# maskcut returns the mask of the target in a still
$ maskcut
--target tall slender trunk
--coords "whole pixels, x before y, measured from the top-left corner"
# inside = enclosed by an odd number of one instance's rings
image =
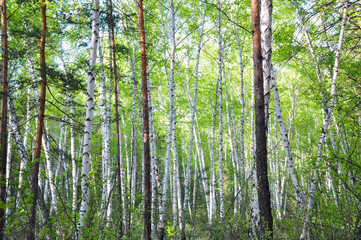
[[[7,141],[8,147],[7,151],[6,168],[6,192],[7,190],[6,197],[6,203],[8,203],[11,201],[10,186],[9,188],[10,182],[10,177],[12,165],[12,139],[13,133],[10,129],[11,123],[12,121],[11,114],[9,114],[8,124],[9,128],[9,132]],[[5,224],[6,226],[8,225],[8,221],[10,214],[10,210],[11,210],[10,206],[7,206],[6,209],[5,214],[6,220]],[[8,107],[9,109],[9,105],[8,103]]]
[[[172,141],[172,128],[175,115],[174,100],[174,73],[175,53],[175,49],[176,45],[175,40],[175,17],[174,2],[175,1],[171,0],[170,4],[171,16],[171,49],[170,74],[170,78],[168,86],[169,94],[169,123],[168,127],[167,146],[166,154],[164,175],[163,184],[163,189],[161,201],[161,207],[159,215],[160,215],[159,219],[158,228],[158,239],[161,240],[164,238],[164,217],[166,202],[166,197],[168,188],[169,168],[169,163]]]
[[[99,0],[94,0],[93,3],[92,35],[91,41],[90,52],[90,56],[88,73],[87,88],[87,97],[86,111],[83,148],[83,153],[81,175],[81,191],[82,189],[80,212],[79,211],[80,216],[77,228],[77,230],[79,233],[79,238],[83,237],[86,224],[88,209],[88,204],[90,196],[89,187],[89,178],[90,156],[91,135],[92,129],[93,112],[94,98],[94,93],[95,73],[94,66],[96,62],[97,48],[98,44],[99,12]]]
[[[253,104],[252,106],[250,119],[251,117],[250,125],[251,123],[251,132],[250,153],[250,165],[251,163],[250,172],[250,176],[251,174],[253,180],[252,182],[251,203],[251,205],[252,229],[253,235],[257,235],[257,230],[259,227],[259,206],[257,194],[257,176],[256,172],[255,153],[255,135],[254,112]],[[252,94],[252,97],[251,102],[254,102],[254,94]],[[254,93],[254,87],[253,89],[252,87],[253,91]]]
[[[26,149],[22,140],[22,138],[20,130],[20,125],[18,119],[16,115],[16,111],[15,106],[13,100],[9,97],[8,101],[9,103],[9,109],[11,120],[10,122],[9,120],[10,128],[9,128],[12,133],[13,137],[13,138],[17,147],[20,158],[20,163],[21,161],[20,168],[20,173],[21,173],[25,171],[25,165],[28,161],[28,157]],[[19,178],[19,191],[21,187],[23,183],[23,179],[20,179],[20,176]],[[18,203],[20,196],[20,190],[19,192],[18,190],[17,198],[16,202]]]
[[[33,195],[33,203],[30,210],[29,225],[28,239],[31,240],[35,239],[36,212],[36,208],[38,197],[38,176],[40,164],[40,160],[42,139],[44,124],[43,125],[44,117],[45,106],[46,88],[46,72],[45,49],[46,33],[47,29],[46,22],[46,4],[45,0],[41,0],[41,14],[42,28],[40,46],[40,65],[41,85],[40,96],[39,109],[37,129],[36,141],[34,159],[34,165],[32,171],[32,178],[31,191]]]
[[[1,35],[1,47],[2,49],[1,53],[2,57],[2,73],[1,104],[1,115],[0,138],[0,145],[1,151],[0,156],[1,160],[0,173],[0,200],[2,203],[6,203],[6,186],[5,182],[6,176],[6,172],[7,150],[8,146],[7,139],[8,135],[7,120],[7,110],[8,104],[7,100],[8,90],[8,80],[7,76],[8,68],[8,56],[7,23],[6,4],[6,0],[1,0],[1,26],[2,30]],[[5,208],[1,207],[0,210],[0,240],[4,239],[5,229]]]
[[[173,124],[173,136],[172,134],[173,142],[173,192],[173,197],[172,201],[173,207],[173,228],[174,232],[176,232],[177,226],[177,221],[179,217],[179,214],[182,209],[183,208],[179,207],[178,202],[182,202],[180,201],[182,200],[177,198],[181,196],[180,195],[179,190],[180,192],[179,172],[178,155],[177,149],[176,138],[176,119],[175,117]],[[180,221],[180,231],[182,234],[182,224]],[[182,221],[182,217],[180,220]]]
[[[260,28],[260,23],[259,2],[256,0],[251,0],[252,24],[252,29],[254,71],[255,100],[256,122],[256,163],[257,179],[258,199],[260,211],[260,220],[259,237],[273,239],[273,222],[272,217],[268,176],[267,155],[267,144],[266,131],[264,98],[263,77],[262,60]]]
[[[278,121],[283,142],[286,153],[288,164],[289,170],[291,177],[292,182],[295,190],[297,202],[302,209],[304,206],[304,200],[302,195],[301,188],[298,181],[295,169],[293,157],[292,156],[291,147],[288,136],[286,128],[284,122],[280,103],[280,99],[277,84],[276,79],[277,78],[273,77],[271,82],[273,90],[275,109],[275,115]],[[272,75],[274,75],[273,72]]]
[[[46,170],[48,178],[50,189],[51,197],[50,212],[49,214],[51,215],[55,207],[56,210],[56,206],[57,198],[55,187],[56,189],[56,185],[55,181],[56,175],[54,177],[53,170],[56,167],[51,164],[49,153],[49,147],[47,141],[46,142],[47,137],[45,133],[44,133],[42,137],[42,143],[46,160]],[[46,132],[47,132],[47,130],[43,131]]]
[[[100,106],[101,116],[101,123],[102,145],[102,173],[104,181],[103,184],[102,198],[101,203],[101,207],[102,211],[104,211],[106,216],[107,209],[104,207],[108,204],[106,203],[108,192],[108,185],[110,185],[110,169],[107,168],[110,167],[110,145],[109,143],[110,139],[110,135],[109,130],[107,123],[108,114],[107,107],[107,94],[106,96],[107,90],[105,72],[103,68],[104,67],[103,54],[101,43],[99,40],[98,48],[99,56],[99,60],[101,68],[101,75],[100,73],[101,81],[101,102]]]
[[[223,69],[224,81],[224,94],[226,102],[226,113],[228,130],[228,134],[230,137],[229,145],[230,145],[232,164],[233,164],[234,186],[234,215],[237,215],[238,211],[238,202],[239,198],[238,195],[242,195],[238,193],[240,189],[239,186],[238,176],[239,170],[239,163],[237,147],[237,143],[235,139],[234,135],[236,135],[235,130],[235,123],[233,117],[235,116],[231,116],[230,111],[229,101],[228,97],[227,82],[225,71],[225,69]],[[227,153],[227,151],[225,151],[225,156]]]
[[[75,155],[75,142],[74,123],[74,117],[75,119],[74,110],[74,103],[73,96],[72,92],[69,93],[70,109],[70,131],[71,143],[70,149],[72,165],[72,213],[74,214],[76,213],[77,199],[77,187],[78,183],[77,170],[77,163]]]
[[[122,228],[123,223],[122,218],[123,218],[122,203],[122,180],[121,178],[123,169],[122,168],[122,163],[120,157],[121,146],[120,145],[120,130],[119,119],[118,94],[117,71],[116,59],[115,50],[114,26],[113,17],[113,12],[112,8],[113,8],[112,0],[109,0],[110,21],[111,33],[111,44],[113,56],[112,55],[113,67],[113,77],[114,83],[115,103],[116,121],[116,125],[117,155],[117,174],[118,184],[119,204],[120,208],[119,211],[121,215],[120,220],[120,238],[122,238],[123,234],[123,226]]]
[[[150,154],[149,133],[149,123],[148,100],[147,68],[146,49],[146,43],[144,22],[143,13],[143,5],[142,0],[138,0],[138,9],[139,19],[141,48],[142,68],[142,80],[143,102],[143,146],[144,168],[144,239],[149,240],[151,239],[151,178],[150,174],[151,168]]]
[[[243,54],[243,48],[245,40],[246,34],[246,32],[244,32],[243,41],[241,46],[240,41],[240,37],[238,33],[238,27],[237,29],[237,43],[239,56],[240,66],[240,76],[241,94],[240,99],[241,109],[240,130],[240,176],[241,180],[240,185],[241,183],[243,187],[244,186],[245,176],[245,153],[244,132],[245,112],[244,83],[244,79],[243,75],[244,75]],[[231,95],[231,102],[232,100],[232,93]],[[242,196],[242,194],[240,194],[240,199]],[[236,133],[234,137],[235,139],[236,137]],[[230,86],[231,88],[230,89],[232,90],[232,86]]]
[[[191,128],[188,152],[188,158],[186,176],[186,182],[185,199],[183,209],[183,214],[178,217],[182,220],[180,228],[181,232],[181,239],[185,239],[185,232],[186,206],[187,202],[186,201],[186,196],[188,201],[189,201],[189,187],[190,169],[188,169],[188,165],[190,166],[192,156],[194,133],[195,135],[194,131],[195,127],[194,128],[195,119],[196,107],[196,103],[198,88],[198,83],[199,63],[202,44],[202,40],[204,28],[206,8],[205,8],[203,16],[202,21],[201,29],[199,37],[198,46],[197,56],[195,68],[195,72],[194,91],[192,100],[188,89],[188,86],[185,86],[191,111]],[[178,172],[178,176],[179,178],[179,174]],[[181,211],[180,208],[179,211]]]
[[[75,117],[74,112],[74,102],[72,90],[69,89],[68,98],[68,100],[70,108],[70,152],[72,168],[72,212],[74,215],[76,210],[77,196],[77,179],[76,168],[75,145],[74,120]],[[61,41],[59,45],[60,45],[60,59],[62,64],[63,70],[67,82],[69,80],[67,68],[64,56],[63,42]],[[25,143],[24,144],[26,147]]]
[[[332,79],[331,92],[331,98],[326,111],[321,134],[319,141],[316,164],[315,168],[311,182],[309,197],[307,202],[307,206],[306,213],[303,223],[302,233],[299,239],[305,239],[309,237],[309,233],[308,224],[312,209],[317,181],[318,175],[318,170],[321,163],[322,157],[323,147],[325,143],[327,136],[327,130],[331,123],[331,116],[333,112],[334,105],[336,101],[337,97],[336,92],[336,88],[339,66],[339,60],[341,55],[341,51],[343,43],[346,21],[348,5],[347,0],[343,4],[344,6],[342,18],[341,27],[335,59]]]
[[[222,47],[221,30],[221,2],[222,1],[218,0],[218,21],[217,25],[218,31],[218,67],[219,68],[218,75],[218,80],[219,102],[219,178],[220,184],[219,182],[220,194],[220,218],[223,219],[225,213],[224,206],[224,177],[223,154],[223,94],[222,81],[223,59]]]
[[[157,183],[160,183],[158,169],[157,170],[156,148],[155,143],[154,122],[151,92],[151,82],[149,78],[148,81],[148,97],[149,119],[149,123],[150,127],[149,130],[150,134],[150,138],[151,162],[151,184],[152,188],[151,193],[152,191],[151,208],[151,231],[152,231],[151,235],[153,239],[156,239],[156,223],[155,219],[156,213],[157,188]],[[160,187],[159,186],[158,191],[160,191]]]

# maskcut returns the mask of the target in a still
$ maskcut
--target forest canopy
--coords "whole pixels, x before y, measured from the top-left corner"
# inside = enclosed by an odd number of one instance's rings
[[[91,1],[79,0],[1,0],[1,48],[0,199],[0,239],[274,239],[361,239],[361,233],[361,17],[361,3],[357,0],[289,0],[285,1],[259,0],[95,0]]]

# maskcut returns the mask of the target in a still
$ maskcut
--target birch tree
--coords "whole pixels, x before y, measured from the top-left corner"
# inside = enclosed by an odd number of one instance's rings
[[[88,72],[87,87],[87,100],[86,111],[85,124],[83,145],[83,152],[81,174],[81,203],[79,212],[80,216],[79,221],[77,226],[77,230],[79,234],[79,238],[83,238],[85,231],[85,227],[89,205],[90,192],[89,191],[89,176],[90,156],[90,152],[92,125],[94,105],[94,91],[95,73],[94,66],[96,62],[97,49],[98,45],[99,11],[99,0],[94,0],[93,5],[92,33],[90,51],[90,55]]]
[[[334,106],[337,99],[336,90],[338,73],[339,69],[339,61],[341,54],[345,30],[347,13],[348,6],[348,2],[346,0],[343,4],[343,12],[341,26],[334,64],[331,88],[331,98],[327,108],[323,124],[321,135],[319,139],[318,146],[316,165],[311,182],[311,185],[309,195],[307,202],[307,206],[306,213],[303,223],[302,233],[299,239],[305,239],[309,237],[309,233],[308,224],[312,209],[314,200],[314,196],[317,182],[318,170],[321,163],[322,157],[323,147],[325,143],[327,136],[327,130],[331,123],[331,115],[333,111]]]
[[[161,204],[159,212],[158,235],[158,239],[160,240],[164,238],[164,215],[166,203],[166,197],[168,188],[169,168],[170,153],[171,149],[172,139],[172,127],[175,115],[174,100],[175,93],[174,84],[174,73],[175,53],[175,49],[176,45],[175,40],[175,15],[174,2],[175,1],[171,0],[170,4],[171,18],[171,44],[170,42],[171,47],[170,72],[170,78],[168,86],[169,104],[169,121],[167,139],[167,145],[164,168],[165,166],[163,182],[162,186],[163,190],[161,198]]]

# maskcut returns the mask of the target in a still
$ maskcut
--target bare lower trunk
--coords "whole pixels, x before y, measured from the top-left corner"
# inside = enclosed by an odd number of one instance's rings
[[[41,0],[41,9],[42,29],[40,45],[40,61],[41,73],[40,71],[41,79],[41,85],[40,96],[39,109],[37,129],[36,141],[34,159],[34,165],[32,171],[32,184],[31,191],[33,195],[33,203],[30,210],[28,240],[35,239],[36,213],[36,209],[38,197],[38,175],[40,167],[40,161],[42,138],[44,124],[43,124],[45,108],[46,86],[47,83],[45,55],[45,46],[47,26],[46,25],[46,4],[45,0]]]
[[[164,217],[166,202],[166,197],[168,188],[169,168],[169,163],[172,141],[172,128],[175,115],[174,100],[175,91],[174,90],[174,73],[175,53],[175,49],[176,45],[175,40],[175,16],[174,5],[173,0],[171,0],[170,5],[171,13],[172,17],[171,18],[171,50],[170,73],[170,78],[168,86],[169,94],[169,122],[168,129],[167,144],[166,157],[164,167],[165,167],[164,172],[163,184],[162,185],[163,189],[161,200],[161,207],[159,212],[158,235],[158,239],[161,240],[164,238]]]
[[[81,175],[81,190],[82,190],[80,211],[79,212],[80,216],[79,221],[77,226],[77,230],[79,234],[79,238],[82,238],[84,235],[86,224],[88,209],[88,204],[90,196],[89,187],[89,179],[90,155],[91,136],[92,128],[93,113],[94,97],[94,91],[95,75],[94,66],[96,62],[96,57],[98,42],[98,34],[99,4],[99,0],[94,0],[93,5],[92,33],[92,37],[91,41],[89,67],[88,71],[87,90],[87,101],[85,122],[84,137],[84,142]]]
[[[267,151],[266,125],[265,120],[265,109],[263,81],[262,58],[261,48],[260,25],[259,4],[257,0],[251,0],[252,18],[252,28],[253,32],[252,36],[253,44],[254,77],[255,94],[255,108],[256,118],[255,122],[256,130],[256,152],[255,157],[257,177],[258,200],[260,212],[260,225],[258,237],[270,239],[273,237],[273,224],[271,208],[269,184],[268,178]]]
[[[7,162],[8,140],[8,113],[7,115],[8,103],[7,99],[8,91],[8,79],[7,75],[8,69],[8,51],[7,28],[7,21],[6,4],[6,0],[1,0],[1,29],[2,27],[1,41],[2,53],[1,51],[2,59],[2,73],[1,80],[2,84],[1,91],[1,114],[0,137],[0,156],[1,160],[0,171],[0,198],[1,202],[6,204],[6,178]],[[1,206],[0,211],[0,240],[4,239],[5,229],[5,221],[6,217],[5,212],[5,208]]]

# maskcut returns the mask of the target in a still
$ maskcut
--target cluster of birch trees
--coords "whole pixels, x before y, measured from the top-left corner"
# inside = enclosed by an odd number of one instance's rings
[[[361,3],[356,0],[290,0],[285,2],[229,0],[136,0],[85,0],[63,1],[1,0],[1,57],[0,192],[0,239],[293,239],[361,239],[361,76],[359,72],[361,65]]]

